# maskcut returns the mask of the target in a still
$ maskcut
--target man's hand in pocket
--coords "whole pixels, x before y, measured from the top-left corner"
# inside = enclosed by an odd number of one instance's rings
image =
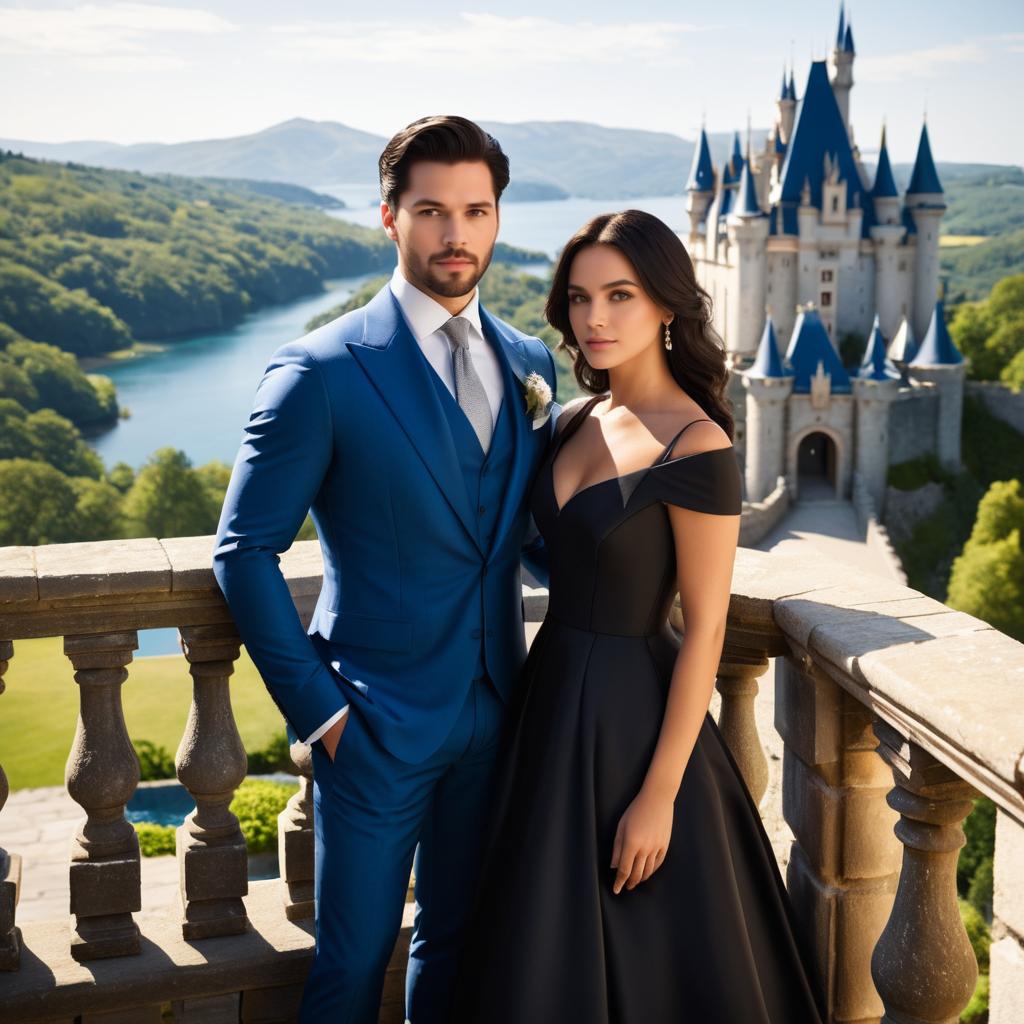
[[[331,726],[320,738],[333,763],[338,743],[348,720],[351,711],[349,711]]]

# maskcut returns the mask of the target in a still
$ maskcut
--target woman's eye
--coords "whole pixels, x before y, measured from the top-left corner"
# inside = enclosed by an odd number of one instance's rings
[[[626,300],[632,297],[631,293],[624,291],[617,291],[612,293],[612,298],[615,298],[617,296],[623,296]]]
[[[579,304],[575,302],[578,299],[585,300],[586,297],[579,293],[575,293],[569,296],[569,300],[570,304]]]

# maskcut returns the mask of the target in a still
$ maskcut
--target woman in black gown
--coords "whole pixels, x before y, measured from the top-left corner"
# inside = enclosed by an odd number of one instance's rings
[[[465,1024],[818,1024],[825,1016],[812,964],[756,807],[708,709],[721,650],[741,508],[740,476],[731,442],[733,422],[723,395],[727,377],[723,353],[710,325],[710,299],[697,283],[684,245],[663,222],[637,210],[595,218],[570,240],[559,259],[546,312],[574,359],[576,377],[594,396],[563,411],[531,497],[533,516],[550,553],[550,607],[529,652],[517,703],[510,710],[489,844],[459,983],[453,1020]],[[677,590],[687,630],[681,646],[666,620]]]

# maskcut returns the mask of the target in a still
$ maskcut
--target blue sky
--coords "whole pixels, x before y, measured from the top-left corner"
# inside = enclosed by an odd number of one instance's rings
[[[782,67],[793,57],[799,96],[811,57],[823,58],[835,35],[838,5],[826,2],[640,3],[508,3],[481,8],[462,3],[350,3],[213,0],[206,3],[0,0],[0,136],[55,141],[90,138],[122,142],[173,141],[243,134],[295,116],[337,121],[386,136],[424,113],[451,112],[486,120],[585,120],[605,125],[665,130],[693,139],[705,113],[709,130],[720,131],[771,124]],[[1024,142],[1018,105],[1024,92],[1024,3],[980,0],[970,5],[943,0],[858,0],[847,5],[857,49],[851,107],[855,138],[868,160],[874,154],[884,117],[893,160],[912,161],[925,107],[936,159],[1024,164]]]

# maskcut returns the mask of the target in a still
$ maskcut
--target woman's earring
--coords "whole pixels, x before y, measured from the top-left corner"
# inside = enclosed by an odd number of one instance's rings
[[[664,346],[666,350],[672,350],[672,343],[669,325],[667,322],[664,326]]]

